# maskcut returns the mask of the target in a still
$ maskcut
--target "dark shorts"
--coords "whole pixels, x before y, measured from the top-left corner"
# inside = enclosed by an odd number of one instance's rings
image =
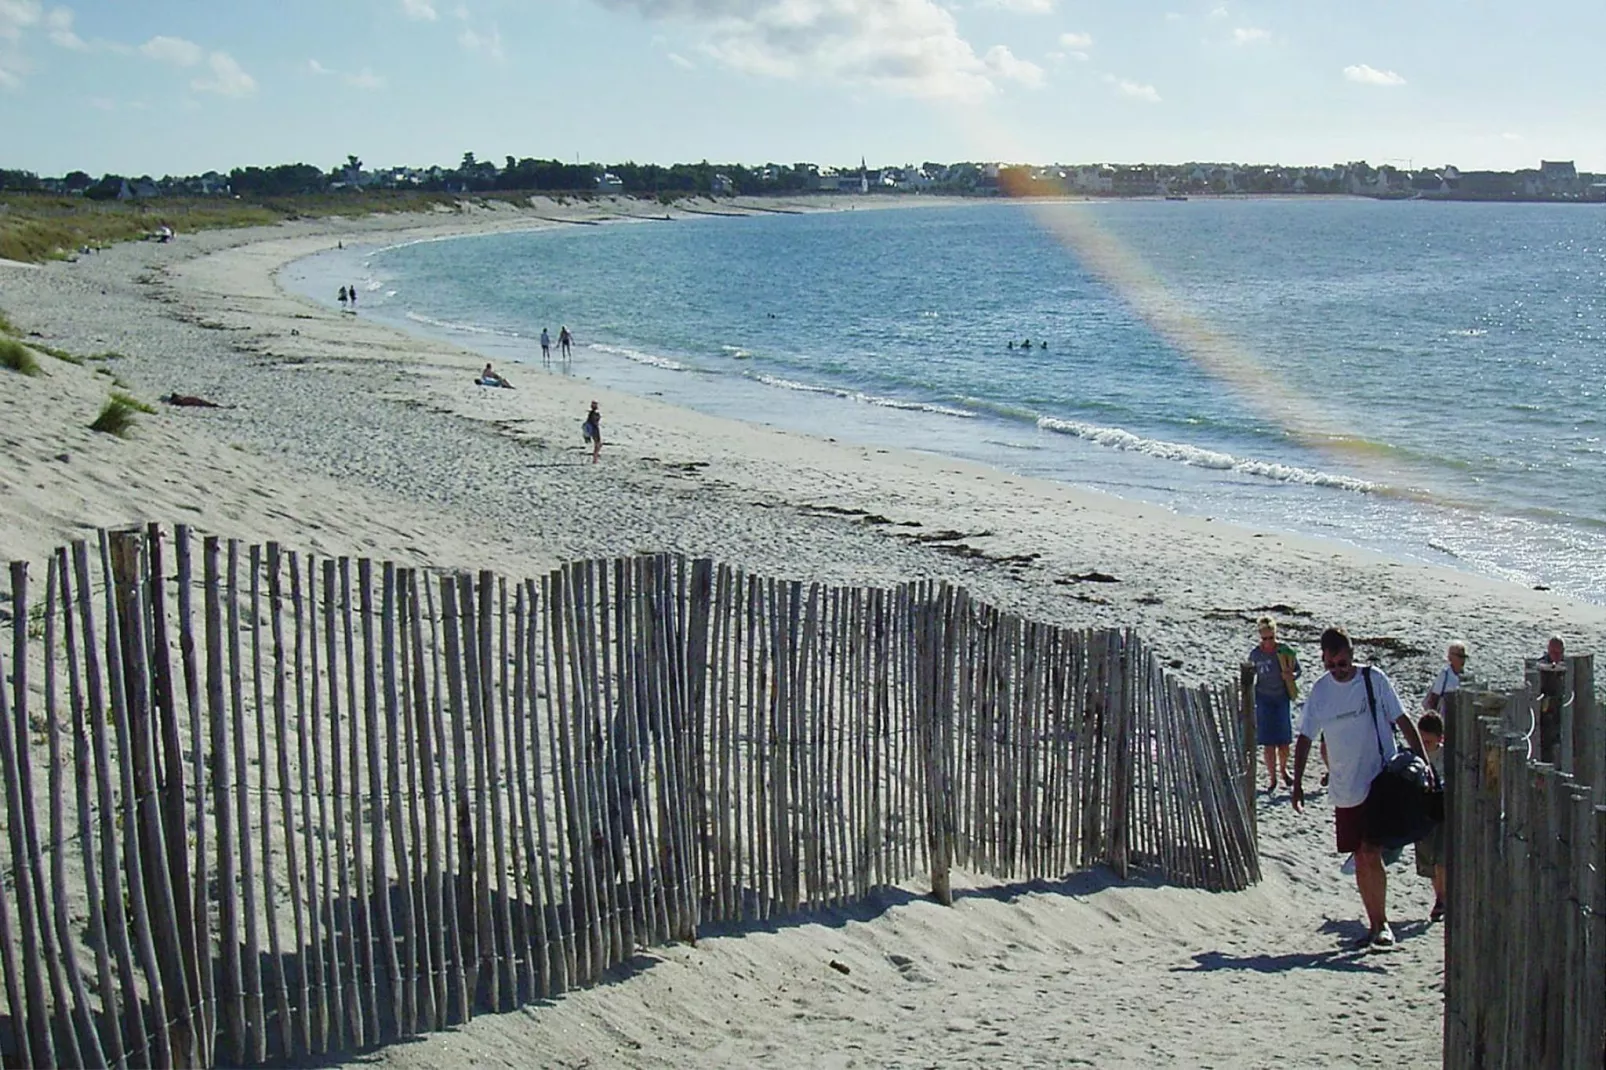
[[[1352,807],[1334,807],[1337,851],[1348,854],[1358,851],[1363,844],[1366,828],[1364,804]]]
[[[1269,698],[1256,694],[1254,699],[1256,720],[1256,739],[1259,746],[1288,746],[1293,740],[1290,700],[1286,697]]]

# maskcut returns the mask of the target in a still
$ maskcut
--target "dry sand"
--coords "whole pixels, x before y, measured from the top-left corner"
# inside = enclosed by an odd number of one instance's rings
[[[620,201],[286,225],[262,230],[185,235],[172,245],[133,244],[38,271],[0,263],[0,308],[38,341],[84,355],[116,350],[122,357],[79,367],[45,358],[43,379],[0,373],[0,558],[42,561],[49,548],[98,526],[156,519],[313,550],[532,574],[566,558],[654,549],[706,554],[772,574],[863,584],[944,576],[999,604],[1055,623],[1134,626],[1186,676],[1231,675],[1253,639],[1252,620],[1271,605],[1311,666],[1320,627],[1343,622],[1414,703],[1452,637],[1467,639],[1480,678],[1509,682],[1552,630],[1590,651],[1606,636],[1606,609],[1547,592],[1361,552],[1344,545],[1179,516],[1168,510],[910,451],[853,446],[708,417],[587,384],[582,352],[575,379],[520,366],[513,392],[472,386],[483,357],[389,329],[283,292],[275,274],[286,262],[336,244],[543,225],[554,219],[639,214],[647,209]],[[1079,875],[1060,885],[1006,886],[973,879],[952,910],[930,904],[913,885],[854,912],[804,917],[794,924],[709,934],[694,948],[651,949],[613,983],[365,1058],[402,1065],[939,1065],[1392,1065],[1438,1058],[1442,931],[1424,922],[1432,895],[1406,861],[1391,870],[1391,912],[1403,944],[1391,954],[1356,955],[1340,948],[1361,930],[1359,901],[1331,846],[1331,815],[1320,793],[1302,817],[1281,796],[1260,802],[1264,884],[1245,894],[1215,895]],[[171,392],[204,396],[229,408],[166,408],[143,418],[127,441],[86,430],[115,376],[147,401]],[[593,396],[606,413],[604,463],[593,466],[574,428]],[[1117,577],[1111,584],[1075,580],[1091,570]]]

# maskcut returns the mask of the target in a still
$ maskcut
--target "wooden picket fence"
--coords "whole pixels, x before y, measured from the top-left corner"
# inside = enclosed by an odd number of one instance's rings
[[[763,578],[717,563],[661,555],[575,563],[526,581],[307,555],[150,526],[60,548],[47,564],[43,598],[31,601],[29,566],[11,564],[9,689],[0,685],[0,754],[6,833],[0,856],[0,955],[8,1017],[0,1030],[0,1053],[8,1065],[241,1065],[348,1053],[593,984],[642,946],[695,939],[703,922],[737,923],[843,906],[920,875],[947,902],[950,865],[1008,879],[1054,878],[1098,864],[1205,889],[1241,889],[1260,877],[1251,821],[1253,772],[1237,688],[1184,688],[1129,633],[1068,630],[1025,621],[942,583],[862,590]]]
[[[1447,718],[1445,854],[1447,885],[1445,976],[1444,1065],[1448,1070],[1512,1068],[1599,1068],[1606,1065],[1606,806],[1601,791],[1559,766],[1565,737],[1567,766],[1575,756],[1596,770],[1606,733],[1593,694],[1592,659],[1571,659],[1564,679],[1581,683],[1582,691],[1566,690],[1577,716],[1568,715],[1566,736],[1555,727],[1563,722],[1561,704],[1546,708],[1546,692],[1535,686],[1512,693],[1454,692]]]

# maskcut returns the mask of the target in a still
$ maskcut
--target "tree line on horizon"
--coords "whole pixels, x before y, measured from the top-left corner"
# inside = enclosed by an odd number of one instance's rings
[[[443,194],[539,193],[582,196],[598,192],[671,200],[683,196],[784,194],[886,190],[1030,197],[1074,194],[1125,196],[1194,193],[1237,194],[1353,194],[1390,198],[1421,196],[1443,199],[1516,200],[1606,200],[1606,176],[1579,173],[1571,162],[1542,162],[1540,168],[1514,172],[1460,171],[1453,167],[1406,169],[1357,161],[1323,167],[1294,167],[1272,164],[1015,165],[991,163],[936,163],[872,169],[865,165],[823,168],[812,163],[747,165],[710,163],[640,164],[633,161],[605,164],[506,156],[502,166],[466,151],[457,166],[367,168],[355,154],[328,170],[302,162],[157,179],[109,173],[97,178],[79,169],[60,177],[42,177],[30,171],[0,169],[0,191],[80,196],[93,202],[172,196],[231,196],[252,200],[376,191],[408,191]]]
[[[58,178],[42,177],[32,171],[0,168],[0,191],[69,193],[95,200],[114,200],[131,187],[148,187],[161,194],[193,194],[230,193],[242,196],[286,196],[328,193],[345,189],[404,188],[432,192],[532,191],[573,193],[594,191],[605,176],[617,180],[622,193],[690,195],[723,191],[743,194],[796,193],[815,189],[821,169],[812,163],[750,167],[741,164],[679,163],[670,165],[623,163],[565,163],[560,160],[506,157],[502,166],[467,151],[457,167],[395,167],[369,171],[355,154],[329,170],[301,162],[271,166],[236,167],[230,171],[160,178],[107,173],[98,178],[78,169]],[[982,165],[952,165],[981,176]],[[924,167],[954,170],[950,165],[927,163]],[[964,185],[963,176],[956,176],[955,184]]]

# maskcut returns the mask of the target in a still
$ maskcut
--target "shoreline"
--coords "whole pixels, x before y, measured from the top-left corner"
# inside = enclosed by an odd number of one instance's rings
[[[1467,640],[1479,678],[1510,682],[1553,630],[1584,651],[1606,639],[1606,608],[1441,567],[1407,563],[1322,540],[1244,528],[916,451],[846,444],[692,412],[524,366],[515,391],[474,387],[481,356],[285,293],[276,273],[297,256],[338,242],[528,224],[525,215],[487,211],[483,217],[360,221],[188,236],[171,245],[133,245],[35,271],[0,271],[0,305],[33,340],[85,355],[117,350],[124,357],[77,366],[42,357],[46,377],[0,376],[0,444],[14,463],[0,473],[0,558],[33,560],[91,527],[154,519],[325,554],[361,554],[434,569],[485,568],[525,577],[565,559],[661,550],[710,556],[760,574],[827,583],[890,585],[918,578],[948,578],[998,607],[1059,625],[1132,627],[1185,678],[1235,676],[1261,612],[1277,616],[1315,679],[1314,635],[1340,621],[1414,706],[1451,638]],[[1390,905],[1403,939],[1395,954],[1363,959],[1336,951],[1361,909],[1352,880],[1340,872],[1324,795],[1294,816],[1285,796],[1258,796],[1264,883],[1242,894],[1210,894],[1085,872],[1055,884],[1009,885],[955,875],[961,894],[951,911],[898,892],[866,910],[823,913],[771,931],[721,933],[644,955],[635,976],[363,1057],[397,1067],[588,1058],[633,1066],[921,1062],[996,1059],[1166,1065],[1348,1063],[1387,1066],[1437,1057],[1443,932],[1424,922],[1432,894],[1406,861],[1391,870]],[[176,390],[234,408],[159,408],[122,441],[86,430],[114,375],[147,400]],[[593,396],[605,412],[603,463],[591,465],[576,424]],[[852,965],[851,977],[825,967],[832,958]]]

